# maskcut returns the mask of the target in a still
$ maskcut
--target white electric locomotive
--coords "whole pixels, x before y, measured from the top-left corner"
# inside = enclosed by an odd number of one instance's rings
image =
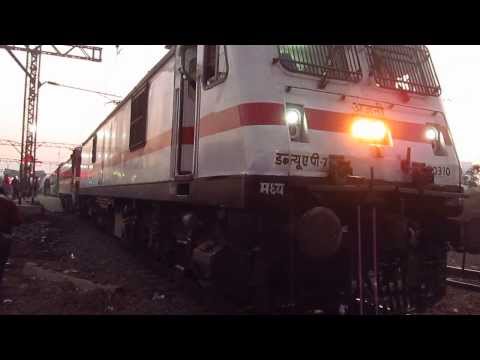
[[[386,311],[403,312],[420,308],[439,299],[444,292],[448,218],[462,212],[461,168],[439,95],[440,87],[428,49],[424,46],[368,45],[271,45],[265,46],[175,45],[88,138],[72,157],[70,191],[70,202],[129,245],[145,247],[161,259],[246,301],[253,300],[269,309],[294,304],[296,309],[320,307],[327,312],[376,313]]]

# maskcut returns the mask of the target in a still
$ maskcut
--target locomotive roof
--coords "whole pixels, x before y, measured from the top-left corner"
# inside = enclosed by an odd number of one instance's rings
[[[154,65],[140,81],[125,97],[107,116],[95,129],[92,133],[82,144],[82,146],[86,144],[95,134],[99,129],[100,127],[104,125],[107,120],[113,115],[132,97],[135,92],[145,84],[148,80],[152,78],[163,65],[174,55],[175,51],[175,46],[165,46],[169,51]]]

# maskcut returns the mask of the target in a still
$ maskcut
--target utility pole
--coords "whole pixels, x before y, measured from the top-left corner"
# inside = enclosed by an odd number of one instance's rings
[[[25,81],[24,103],[22,133],[20,168],[20,184],[22,193],[27,186],[32,197],[31,201],[34,202],[36,180],[35,175],[36,151],[37,147],[36,143],[38,108],[38,98],[40,86],[40,71],[41,55],[50,55],[74,59],[78,59],[99,62],[102,60],[102,48],[93,46],[75,45],[1,45],[0,48],[4,48],[26,74]],[[26,66],[24,66],[15,55],[12,51],[22,51],[26,52]],[[21,203],[21,195],[20,197],[19,204]]]

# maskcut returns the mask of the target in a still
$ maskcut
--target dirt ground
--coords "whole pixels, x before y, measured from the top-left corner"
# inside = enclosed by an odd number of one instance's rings
[[[431,313],[436,314],[453,314],[480,315],[480,292],[476,292],[449,286],[447,289],[447,294],[445,298],[431,310]],[[465,268],[476,270],[480,270],[480,255],[476,255],[466,254]],[[455,252],[450,252],[448,256],[448,264],[451,266],[461,267],[463,254]],[[471,280],[457,279],[473,283],[479,283]]]
[[[447,289],[447,293],[444,299],[427,312],[427,314],[436,315],[480,315],[480,293],[449,286]]]
[[[15,314],[95,314],[155,314],[159,315],[200,314],[246,314],[245,310],[238,307],[216,295],[212,296],[204,291],[192,280],[181,277],[176,272],[140,255],[133,255],[120,246],[115,238],[102,233],[91,224],[73,215],[48,212],[15,230],[12,252],[0,292],[0,315]],[[428,314],[480,314],[480,293],[449,287],[445,299],[428,312]],[[50,270],[62,275],[91,281],[96,284],[115,286],[116,290],[111,292],[101,289],[85,292],[79,291],[71,281],[57,282],[43,280],[34,276],[25,274],[25,263],[34,263],[41,268]],[[459,261],[458,254],[451,254],[450,263],[454,264]],[[470,258],[468,264],[475,263],[480,269],[480,255],[478,259]]]
[[[151,261],[140,255],[134,256],[118,245],[115,238],[102,233],[91,224],[73,215],[48,213],[32,222],[18,227],[15,232],[11,256],[5,273],[3,285],[0,289],[0,314],[159,314],[163,315],[196,314],[234,314],[239,311],[219,298],[213,299],[192,280],[179,277],[175,272]],[[40,279],[23,273],[26,262],[32,262],[45,269],[52,270],[60,274],[88,280],[97,284],[117,286],[117,291],[111,292],[101,289],[85,292],[78,291],[70,281],[54,282]]]
[[[432,313],[439,314],[480,314],[480,292],[474,292],[453,287],[449,287],[447,291],[447,295],[444,300],[432,309]],[[467,197],[464,202],[464,212],[457,218],[466,221],[475,217],[480,217],[480,190],[473,188],[466,191]],[[465,268],[480,271],[480,255],[467,254],[465,260]],[[462,267],[463,254],[456,252],[450,252],[448,258],[448,262],[449,266]],[[480,283],[472,280],[466,280],[467,282]],[[457,279],[464,281],[465,279]]]

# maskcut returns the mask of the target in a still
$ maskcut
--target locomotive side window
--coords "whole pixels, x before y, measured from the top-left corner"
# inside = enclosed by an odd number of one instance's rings
[[[97,142],[97,135],[94,135],[92,143],[92,153],[91,157],[92,159],[92,163],[95,163],[96,161]]]
[[[204,88],[207,89],[211,88],[219,84],[225,80],[227,76],[228,72],[228,63],[225,45],[205,45],[204,54],[204,63],[203,80]]]
[[[130,130],[129,147],[131,151],[135,150],[145,145],[146,141],[147,120],[148,100],[148,86],[146,85],[132,98],[131,107],[131,115]]]
[[[371,45],[367,47],[368,51],[368,55],[371,71],[378,87],[404,91],[426,96],[440,96],[441,90],[437,76],[428,50],[425,46],[417,45]]]
[[[346,81],[357,82],[361,80],[362,74],[358,54],[355,46],[349,45],[278,45],[280,64],[289,71],[318,77],[323,80],[328,79],[334,79]]]

